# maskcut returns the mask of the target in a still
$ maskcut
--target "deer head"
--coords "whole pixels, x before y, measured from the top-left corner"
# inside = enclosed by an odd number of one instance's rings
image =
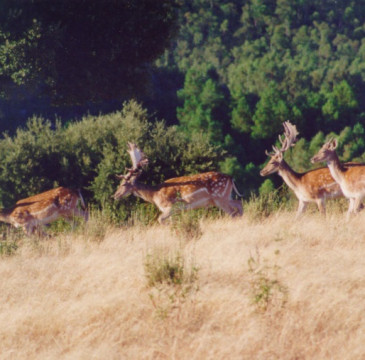
[[[314,163],[328,161],[332,159],[335,153],[336,147],[337,149],[338,144],[337,140],[335,138],[331,138],[330,140],[325,143],[315,156],[312,157],[311,162]]]
[[[292,145],[293,147],[296,141],[296,138],[299,133],[296,128],[296,126],[287,121],[283,123],[284,131],[284,138],[282,138],[280,134],[278,138],[281,144],[281,148],[275,147],[277,146],[272,146],[273,152],[269,153],[268,151],[265,151],[265,154],[271,158],[265,167],[261,170],[260,175],[265,176],[278,171],[283,160],[283,153],[288,150]]]
[[[136,144],[132,143],[128,143],[128,152],[131,158],[132,164],[132,168],[127,168],[127,173],[124,175],[116,175],[117,178],[121,180],[121,182],[117,190],[113,196],[115,200],[119,199],[130,194],[134,191],[138,177],[140,176],[144,167],[148,165],[148,160],[144,153],[138,148]]]

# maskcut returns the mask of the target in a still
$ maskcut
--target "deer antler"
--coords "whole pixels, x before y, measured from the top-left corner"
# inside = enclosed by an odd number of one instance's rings
[[[132,169],[135,170],[143,167],[147,165],[148,164],[148,160],[145,154],[138,148],[136,144],[128,142],[128,148],[129,148],[128,152],[131,158],[133,166]]]
[[[148,163],[148,159],[144,153],[138,148],[136,144],[128,142],[128,150],[127,150],[131,158],[132,164],[132,168],[126,168],[127,172],[125,175],[115,175],[118,179],[123,180],[121,179],[130,180],[132,176],[139,175],[142,170],[142,168],[146,166]]]
[[[279,149],[278,147],[274,146],[272,147],[274,152],[270,153],[267,151],[264,153],[268,156],[272,156],[278,153],[282,153],[286,151],[292,146],[294,146],[294,145],[296,141],[296,137],[299,133],[296,128],[296,126],[292,124],[288,121],[287,121],[283,123],[284,131],[284,138],[283,140],[281,135],[277,136],[281,144],[281,148]]]
[[[286,151],[292,146],[293,146],[296,141],[296,137],[299,133],[296,128],[296,126],[292,124],[288,121],[287,121],[283,123],[284,129],[284,140],[282,140],[281,136],[278,137],[280,142],[282,146],[280,150],[281,152],[285,152]]]

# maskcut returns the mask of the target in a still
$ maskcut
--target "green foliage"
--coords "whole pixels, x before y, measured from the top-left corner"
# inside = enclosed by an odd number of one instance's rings
[[[207,134],[211,142],[217,144],[221,144],[223,140],[224,115],[226,110],[224,95],[216,79],[216,74],[208,68],[192,68],[187,71],[186,75],[184,88],[178,92],[178,96],[183,102],[184,106],[177,109],[177,116],[183,129],[189,134],[204,132]]]
[[[169,251],[162,249],[156,249],[146,255],[144,264],[145,276],[147,281],[147,285],[150,289],[149,295],[153,306],[159,319],[164,319],[168,317],[172,311],[179,311],[183,303],[185,303],[194,292],[198,291],[198,268],[192,261],[188,262],[181,253],[181,251]]]
[[[132,139],[142,144],[151,161],[148,171],[140,180],[155,184],[167,178],[217,168],[233,176],[246,194],[257,190],[260,183],[258,171],[266,159],[264,151],[271,148],[282,131],[282,121],[289,120],[297,125],[301,138],[285,157],[292,167],[299,172],[310,169],[309,160],[324,142],[325,134],[338,134],[341,161],[364,161],[365,77],[365,15],[363,3],[350,0],[301,1],[240,0],[144,1],[111,0],[106,3],[93,0],[55,2],[7,0],[0,3],[0,121],[10,123],[6,106],[16,107],[15,99],[44,94],[56,104],[80,104],[91,100],[90,107],[108,99],[119,99],[132,96],[145,99],[149,93],[152,108],[169,108],[169,123],[178,123],[178,127],[168,127],[162,122],[149,123],[147,111],[130,104],[120,112],[100,117],[89,116],[66,127],[35,117],[12,138],[7,135],[0,143],[0,152],[3,161],[0,167],[0,201],[8,206],[16,199],[59,184],[83,188],[87,198],[108,211],[114,221],[125,220],[132,212],[146,224],[153,220],[154,212],[142,205],[138,211],[131,199],[116,204],[109,199],[117,184],[111,174],[122,172],[130,164],[125,149],[126,142]],[[157,68],[152,70],[151,63],[158,55]],[[145,81],[153,73],[153,83]],[[181,84],[182,88],[176,93],[176,88]]]
[[[0,72],[2,96],[9,96],[15,85],[25,85],[17,90],[19,95],[26,90],[36,95],[42,94],[52,98],[57,104],[79,104],[86,101],[100,101],[135,95],[145,89],[145,80],[147,76],[147,64],[160,55],[168,45],[175,31],[176,11],[177,2],[166,0],[154,2],[147,0],[133,2],[126,0],[111,0],[104,2],[93,0],[36,1],[6,0],[0,4]]]
[[[144,266],[145,266],[145,273],[147,280],[148,286],[152,287],[157,285],[157,284],[180,285],[184,282],[184,263],[182,258],[180,254],[171,255],[170,257],[162,256],[158,253],[152,255],[147,255]]]
[[[327,123],[331,121],[339,122],[341,126],[337,126],[336,129],[341,129],[345,125],[349,123],[349,121],[353,115],[352,111],[358,107],[358,103],[353,90],[347,82],[344,80],[339,83],[335,85],[332,92],[325,94],[326,101],[322,108],[323,115],[327,117]]]
[[[95,206],[89,210],[89,219],[87,222],[83,222],[77,229],[76,231],[81,234],[86,241],[99,243],[103,241],[109,229],[115,224],[112,220],[116,217],[107,209],[98,210]]]
[[[265,180],[265,181],[260,188],[260,196],[252,193],[249,200],[244,202],[244,212],[245,216],[254,221],[265,219],[277,211],[290,208],[290,200],[288,192],[286,187],[282,186],[281,188],[270,191],[272,185]]]
[[[255,138],[272,138],[272,134],[281,131],[281,124],[289,118],[291,117],[290,113],[285,101],[283,101],[275,84],[273,82],[261,95],[260,101],[256,104],[256,110],[253,116],[252,137]]]
[[[214,170],[216,165],[223,155],[222,151],[211,145],[205,135],[195,133],[189,140],[175,127],[166,127],[164,123],[159,121],[150,124],[147,111],[135,102],[131,101],[125,104],[121,111],[111,114],[97,117],[89,116],[78,122],[72,123],[63,128],[59,123],[53,124],[41,118],[31,118],[24,129],[18,129],[15,137],[5,136],[0,142],[0,155],[2,159],[0,166],[0,201],[5,207],[9,207],[17,200],[41,192],[59,185],[80,189],[87,200],[108,212],[113,221],[126,220],[136,206],[135,196],[116,203],[111,197],[119,184],[113,174],[122,173],[131,166],[127,146],[128,141],[135,142],[142,147],[150,161],[147,171],[141,176],[141,181],[151,184],[157,184],[169,178],[199,172]]]
[[[0,241],[0,256],[10,256],[15,254],[18,247],[18,246],[15,241],[7,240],[3,241]]]
[[[289,164],[293,164],[294,169],[300,172],[308,170],[311,166],[310,159],[322,146],[327,138],[336,137],[339,144],[337,150],[340,160],[344,162],[352,161],[363,162],[365,158],[365,142],[364,138],[365,128],[361,123],[357,123],[352,127],[346,127],[337,134],[332,132],[326,138],[322,132],[317,133],[309,142],[302,138],[296,144],[288,153],[285,158]]]
[[[318,147],[321,135],[310,141],[319,131],[340,133],[346,126],[353,127],[358,123],[363,125],[365,116],[365,69],[363,65],[365,58],[364,4],[350,0],[335,2],[331,0],[321,1],[256,1],[221,0],[213,2],[208,0],[195,0],[190,2],[182,3],[179,12],[179,32],[172,48],[165,55],[158,65],[173,69],[178,68],[185,76],[185,83],[179,92],[182,103],[178,109],[179,124],[186,132],[205,131],[214,143],[222,146],[232,157],[238,159],[238,164],[223,163],[222,167],[230,173],[240,173],[242,184],[248,183],[248,191],[257,190],[258,180],[253,178],[250,169],[246,169],[247,163],[252,162],[252,167],[257,169],[266,159],[264,151],[273,145],[278,134],[282,132],[282,121],[289,120],[296,124],[303,139],[287,157],[293,160],[291,164],[298,172],[310,169],[308,161]],[[354,156],[361,159],[363,153],[361,141],[351,139],[345,157]],[[219,108],[219,117],[212,116]],[[208,74],[215,74],[213,79]]]
[[[260,259],[259,253],[257,253],[256,257],[251,256],[248,261],[248,269],[250,276],[250,282],[252,302],[256,307],[259,312],[266,312],[271,307],[276,307],[281,308],[285,306],[288,298],[288,289],[278,278],[278,273],[280,269],[278,266],[268,266],[267,264],[263,265]]]
[[[259,194],[262,196],[269,196],[269,194],[274,192],[275,191],[275,187],[273,183],[270,179],[266,179],[261,185],[259,189]]]
[[[199,212],[191,211],[182,211],[184,212],[179,212],[179,214],[175,216],[173,220],[171,229],[173,234],[174,234],[179,238],[183,240],[195,240],[199,239],[202,235],[202,230],[200,224],[200,217],[196,214]]]

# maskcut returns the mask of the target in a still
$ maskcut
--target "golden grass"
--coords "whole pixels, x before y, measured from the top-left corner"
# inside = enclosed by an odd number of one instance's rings
[[[346,223],[342,214],[329,215],[326,220],[317,214],[308,214],[296,223],[292,213],[281,212],[259,222],[244,218],[235,220],[224,218],[216,220],[204,220],[201,224],[202,235],[199,239],[187,240],[178,236],[167,226],[120,228],[109,228],[103,241],[93,241],[92,237],[68,234],[45,240],[22,240],[14,256],[0,257],[0,359],[274,359],[365,359],[365,213]],[[194,289],[183,295],[169,285],[163,285],[158,289],[148,287],[144,267],[146,256],[157,249],[179,253],[185,258],[185,267],[196,266],[198,270]],[[258,296],[260,291],[267,291],[267,298]],[[261,279],[267,280],[266,288],[262,287]],[[164,309],[164,317],[159,313],[158,309]]]

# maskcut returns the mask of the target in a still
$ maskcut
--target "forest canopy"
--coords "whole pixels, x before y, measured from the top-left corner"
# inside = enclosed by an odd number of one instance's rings
[[[184,3],[179,13],[179,34],[174,44],[158,62],[163,69],[177,69],[184,74],[185,79],[178,93],[180,102],[177,106],[177,117],[182,130],[190,134],[201,131],[207,133],[213,143],[222,145],[236,160],[228,160],[236,166],[231,171],[244,176],[251,186],[255,187],[249,176],[250,170],[265,161],[264,149],[271,149],[282,130],[282,122],[288,120],[297,125],[306,147],[315,150],[309,143],[319,138],[319,133],[341,132],[353,133],[348,138],[351,156],[364,161],[364,142],[360,134],[364,132],[365,110],[365,3],[351,0],[326,0],[322,1],[284,0],[213,1],[205,0],[195,0]],[[310,163],[298,162],[300,145],[293,149],[294,165],[303,170],[310,167]],[[257,176],[253,181],[260,182]]]

